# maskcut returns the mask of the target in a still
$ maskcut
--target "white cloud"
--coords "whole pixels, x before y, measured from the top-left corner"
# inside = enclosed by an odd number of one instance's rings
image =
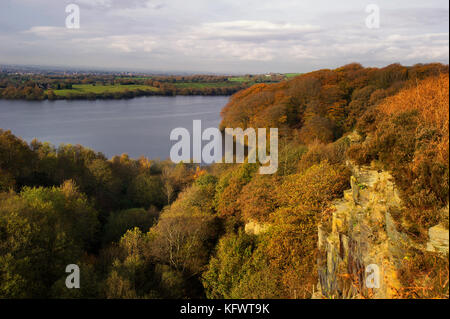
[[[23,34],[36,36],[37,37],[41,37],[50,39],[67,38],[75,36],[91,36],[94,34],[84,29],[69,29],[65,27],[45,26],[35,26],[27,30],[22,32]]]
[[[12,12],[0,11],[0,36],[2,43],[0,54],[0,63],[51,64],[57,61],[71,65],[144,68],[171,71],[239,72],[294,71],[306,71],[320,67],[332,67],[355,61],[368,65],[381,65],[396,62],[407,64],[436,61],[448,63],[448,8],[434,0],[424,3],[417,0],[389,2],[380,0],[382,11],[382,28],[372,31],[363,26],[367,14],[359,0],[351,0],[338,3],[331,0],[287,0],[275,2],[267,0],[189,0],[73,0],[81,6],[81,30],[65,29],[64,22],[66,15],[64,7],[67,2],[56,0],[39,0],[39,10],[47,15],[31,15],[37,7],[35,0],[5,0],[11,3],[7,10]],[[25,2],[30,11],[25,15],[21,11]]]
[[[246,39],[256,38],[260,39],[263,38],[284,37],[294,35],[298,36],[307,33],[316,32],[320,30],[320,26],[306,25],[298,25],[287,23],[274,23],[269,21],[255,20],[257,21],[243,20],[237,20],[239,21],[215,22],[202,24],[198,33],[200,36],[204,36],[222,38],[232,38],[237,39],[241,38]]]
[[[90,7],[114,8],[122,7],[120,8],[129,7],[141,7],[152,6],[154,2],[153,0],[77,0],[73,2],[75,3]]]
[[[108,43],[108,47],[119,50],[123,52],[141,52],[148,53],[153,51],[158,45],[158,39],[153,37],[139,35],[128,36],[112,36],[105,39]]]
[[[113,0],[77,0],[76,3],[77,4],[89,6],[96,7],[96,6],[107,7],[111,7],[113,2]]]

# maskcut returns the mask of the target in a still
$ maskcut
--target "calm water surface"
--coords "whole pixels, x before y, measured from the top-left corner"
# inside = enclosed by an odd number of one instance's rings
[[[218,127],[220,122],[220,111],[228,101],[228,97],[218,96],[178,96],[176,97],[145,97],[128,100],[66,101],[18,101],[0,100],[0,128],[7,130],[29,142],[34,138],[57,145],[62,143],[69,144],[79,144],[101,152],[109,157],[126,153],[135,158],[143,155],[154,159],[158,158],[165,159],[169,157],[171,146],[175,143],[170,141],[170,133],[173,128],[182,127],[192,130],[193,120],[202,120],[203,129],[211,127]]]

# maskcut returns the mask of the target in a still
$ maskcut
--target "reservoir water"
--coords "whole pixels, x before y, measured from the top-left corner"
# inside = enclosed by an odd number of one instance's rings
[[[203,129],[211,127],[218,127],[220,122],[220,112],[227,102],[229,97],[223,96],[188,96],[166,97],[154,96],[137,98],[128,100],[100,100],[92,101],[80,100],[68,101],[64,100],[52,101],[22,101],[0,100],[0,128],[4,130],[11,130],[13,134],[20,137],[29,142],[35,138],[43,142],[49,142],[57,146],[61,144],[80,144],[84,146],[103,153],[108,157],[128,153],[130,157],[137,158],[142,155],[154,159],[165,159],[169,157],[171,147],[175,142],[170,142],[170,133],[174,128],[183,127],[192,132],[193,120],[201,120]]]

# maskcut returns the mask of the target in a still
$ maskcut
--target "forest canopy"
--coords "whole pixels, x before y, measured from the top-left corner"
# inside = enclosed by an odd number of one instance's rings
[[[35,140],[28,144],[8,131],[0,131],[0,298],[311,298],[317,283],[317,228],[331,202],[342,197],[350,182],[349,161],[366,165],[375,163],[379,168],[391,171],[407,208],[397,214],[411,225],[407,231],[422,241],[429,227],[441,222],[448,225],[448,219],[439,212],[448,205],[449,151],[449,83],[448,66],[439,64],[418,65],[407,67],[395,64],[382,68],[365,68],[358,64],[350,64],[334,70],[322,70],[304,74],[275,84],[256,84],[233,95],[222,113],[222,127],[278,127],[280,132],[279,169],[275,175],[260,176],[256,164],[216,164],[204,167],[187,163],[175,165],[167,161],[154,161],[146,158],[132,159],[126,154],[108,159],[102,154],[78,145],[55,146]],[[74,290],[65,289],[65,266],[69,264],[78,264],[89,284]],[[448,270],[448,260],[440,259],[438,264],[430,264],[424,258],[420,263],[427,272],[424,276],[431,287],[440,280],[436,270]],[[448,297],[448,278],[441,290],[425,289],[418,296]],[[415,284],[406,271],[404,277],[408,285]],[[358,143],[353,142],[351,136],[356,133],[361,138]]]

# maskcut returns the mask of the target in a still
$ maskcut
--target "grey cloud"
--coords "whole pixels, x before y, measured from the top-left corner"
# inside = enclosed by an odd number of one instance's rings
[[[281,1],[255,0],[240,1],[234,0],[165,0],[130,0],[68,0],[63,2],[54,0],[6,0],[8,13],[0,12],[1,24],[14,27],[7,30],[0,30],[2,45],[0,52],[0,63],[29,64],[67,64],[73,66],[127,68],[146,70],[223,72],[227,73],[308,71],[317,68],[332,67],[355,61],[377,66],[397,62],[408,64],[434,61],[448,63],[448,6],[439,1],[432,0],[424,6],[417,0],[380,1],[381,9],[381,28],[377,30],[366,29],[364,22],[367,14],[361,1],[351,0],[337,3],[331,0],[300,1],[288,0]],[[64,28],[65,11],[63,6],[70,1],[81,5],[81,30],[69,30]],[[28,18],[33,9],[36,13],[31,23]]]
[[[78,4],[88,7],[94,7],[106,9],[131,8],[149,7],[160,8],[165,5],[161,2],[156,0],[77,0],[72,2]]]

